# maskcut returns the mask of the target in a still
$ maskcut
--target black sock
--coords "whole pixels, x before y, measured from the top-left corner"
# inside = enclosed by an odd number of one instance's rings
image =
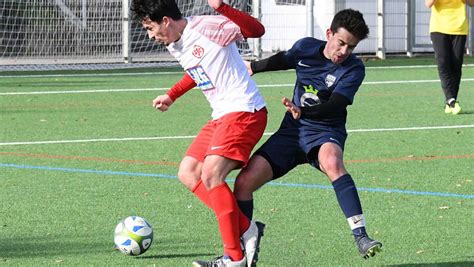
[[[360,201],[355,184],[352,178],[349,174],[345,174],[337,179],[332,183],[336,194],[337,199],[342,210],[345,216],[348,220],[353,219],[350,223],[354,236],[366,235],[365,226],[365,222]],[[360,224],[356,229],[351,223]]]
[[[253,214],[254,205],[253,204],[253,199],[249,200],[242,201],[238,200],[237,199],[237,203],[240,209],[249,220],[252,220]]]

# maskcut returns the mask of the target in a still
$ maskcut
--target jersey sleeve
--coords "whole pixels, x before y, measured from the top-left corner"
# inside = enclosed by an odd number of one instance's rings
[[[265,33],[265,28],[259,21],[248,14],[239,10],[235,9],[228,5],[223,3],[216,11],[222,15],[218,15],[196,16],[191,18],[190,27],[206,37],[213,42],[221,46],[227,46],[233,42],[237,41],[241,41],[247,38],[261,37]]]
[[[173,102],[178,98],[196,86],[196,84],[194,80],[186,73],[185,73],[181,79],[181,80],[176,83],[172,88],[168,90],[166,94],[170,97]]]
[[[244,40],[244,37],[238,25],[236,24],[226,17],[221,15],[214,15],[212,16],[198,16],[192,17],[192,20],[190,22],[190,27],[198,32],[207,38],[211,41],[223,47],[228,45],[233,42],[238,41]]]
[[[354,100],[354,97],[359,88],[360,87],[365,76],[365,68],[362,62],[357,63],[359,64],[354,64],[346,73],[337,84],[334,92],[344,96],[349,100],[349,104],[352,104]]]
[[[258,61],[254,61],[250,64],[252,72],[255,74],[256,73],[270,71],[282,70],[286,70],[291,68],[288,64],[285,59],[285,52],[281,51],[283,52],[276,53],[276,54],[265,59],[260,60]]]
[[[311,119],[330,118],[335,118],[345,116],[346,108],[349,104],[348,98],[337,93],[332,93],[328,101],[314,106],[305,106],[301,107],[302,117]]]
[[[314,49],[319,49],[320,45],[315,38],[307,37],[300,39],[294,43],[294,44],[285,54],[285,59],[288,64],[292,68],[296,68],[297,63],[300,59],[313,56],[314,54]]]
[[[221,14],[228,18],[233,22],[239,26],[242,34],[244,38],[256,38],[261,37],[265,33],[265,29],[263,25],[258,20],[246,13],[236,9],[224,3],[216,10],[220,14]]]
[[[287,51],[286,51],[283,57],[286,62],[287,62],[287,66],[290,68],[296,68],[297,61],[301,52],[300,44],[301,40],[299,40]]]

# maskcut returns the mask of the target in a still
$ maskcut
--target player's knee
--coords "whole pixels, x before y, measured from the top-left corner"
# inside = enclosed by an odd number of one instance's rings
[[[234,184],[234,193],[237,199],[245,199],[252,195],[254,189],[248,178],[248,176],[245,176],[239,175],[236,180]]]
[[[185,170],[179,170],[178,173],[178,178],[188,190],[193,190],[200,178],[199,176],[192,172]]]
[[[336,176],[340,173],[346,172],[345,171],[345,170],[342,159],[341,159],[337,157],[328,157],[321,161],[320,162],[320,166],[323,171],[329,176]]]
[[[234,188],[234,193],[237,199],[241,200],[242,199],[247,200],[252,199],[253,193],[260,187],[271,180],[271,172],[259,172],[258,170],[250,168],[244,168],[239,174],[235,181]]]
[[[217,170],[213,168],[203,168],[201,175],[201,180],[208,190],[209,189],[213,188],[221,184],[225,181],[225,176],[224,176]]]

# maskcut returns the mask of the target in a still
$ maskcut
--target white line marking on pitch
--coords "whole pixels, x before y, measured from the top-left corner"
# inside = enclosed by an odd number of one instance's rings
[[[197,137],[193,135],[191,136],[173,136],[151,137],[139,137],[117,138],[90,139],[68,140],[37,141],[13,142],[4,142],[0,143],[0,146],[7,146],[28,145],[51,144],[81,143],[100,142],[125,141],[140,141],[157,140],[180,139],[189,139]],[[437,126],[415,127],[394,128],[390,128],[358,129],[348,130],[348,132],[378,132],[401,131],[428,130],[447,129],[472,128],[474,128],[474,125],[455,125],[453,126]],[[269,135],[273,134],[272,132],[268,132],[263,135]]]
[[[183,74],[183,71],[167,71],[165,72],[152,72],[118,73],[86,73],[78,74],[80,73],[70,74],[37,74],[15,75],[0,75],[0,78],[42,78],[59,77],[57,78],[64,77],[89,77],[124,76],[150,75],[179,75]],[[426,68],[434,68],[438,65],[409,65],[407,66],[380,66],[366,67],[366,69],[403,69]],[[463,67],[474,67],[474,64],[464,64]],[[287,71],[292,71],[291,69]]]
[[[86,90],[69,90],[47,91],[43,91],[21,92],[6,92],[0,93],[0,95],[34,95],[57,94],[69,94],[92,93],[98,93],[121,92],[126,92],[149,91],[161,91],[168,90],[170,87],[163,87],[161,88],[148,88],[126,89],[108,89]],[[439,82],[439,80],[406,80],[404,81],[381,81],[363,82],[362,86],[363,85],[391,84],[396,84],[419,83],[430,83]],[[264,85],[257,85],[261,88],[274,87],[293,87],[295,84],[266,84]],[[470,82],[474,81],[474,78],[467,78],[461,80],[464,82]]]
[[[53,94],[69,94],[90,93],[98,93],[119,92],[127,92],[148,91],[158,91],[167,90],[170,88],[138,88],[136,89],[108,89],[86,90],[68,90],[48,91],[44,91],[22,92],[8,92],[0,93],[0,95],[32,95]]]

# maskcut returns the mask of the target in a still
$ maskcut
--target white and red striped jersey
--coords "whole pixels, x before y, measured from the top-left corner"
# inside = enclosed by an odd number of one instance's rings
[[[244,39],[240,27],[226,17],[221,15],[216,16],[196,16],[186,18],[187,24],[180,39],[168,45],[167,49],[174,56],[204,94],[209,102],[213,111],[211,118],[215,119],[232,112],[251,112],[262,109],[266,104],[255,83],[250,76],[237,48],[236,42]]]

